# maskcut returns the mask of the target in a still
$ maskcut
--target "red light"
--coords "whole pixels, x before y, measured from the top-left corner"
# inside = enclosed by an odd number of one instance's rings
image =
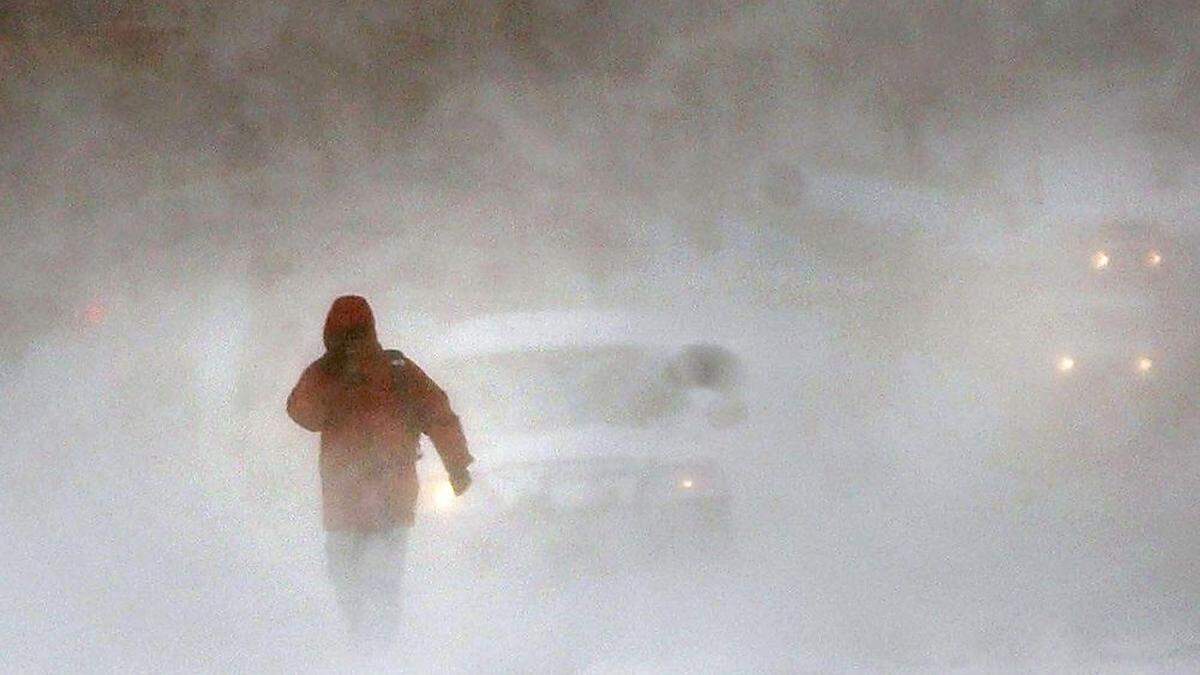
[[[91,325],[99,325],[105,320],[107,313],[107,308],[99,300],[95,300],[88,304],[83,313],[84,320]]]

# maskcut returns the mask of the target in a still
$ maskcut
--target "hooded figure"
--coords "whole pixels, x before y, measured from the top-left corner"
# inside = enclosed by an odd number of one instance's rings
[[[473,462],[458,418],[451,408],[446,394],[415,364],[398,351],[382,349],[377,338],[373,314],[366,300],[358,296],[339,297],[330,308],[324,327],[325,354],[306,369],[287,400],[287,414],[303,428],[321,434],[319,462],[330,574],[353,631],[361,628],[367,605],[382,603],[379,629],[394,629],[407,528],[412,525],[419,486],[415,470],[420,434],[429,435],[458,495],[470,485],[469,465]]]

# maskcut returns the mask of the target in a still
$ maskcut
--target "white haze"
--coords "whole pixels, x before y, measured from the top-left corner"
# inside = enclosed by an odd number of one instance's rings
[[[1139,445],[1093,440],[1091,461],[1038,454],[1077,446],[1077,428],[1053,423],[1061,398],[1031,386],[1041,350],[1056,339],[1054,295],[1069,279],[1043,266],[1113,217],[1160,221],[1184,259],[1199,260],[1200,126],[1199,12],[1190,2],[999,2],[977,9],[919,2],[777,3],[364,2],[8,3],[0,12],[1,423],[0,464],[0,665],[4,671],[276,671],[393,670],[421,672],[1184,671],[1200,667],[1197,417],[1191,377],[1174,399],[1183,409]],[[282,404],[301,368],[319,354],[322,317],[332,297],[351,291],[373,301],[383,341],[420,359],[453,322],[490,313],[553,308],[631,309],[707,325],[744,358],[747,415],[721,459],[733,482],[736,564],[717,571],[588,576],[544,562],[525,578],[484,578],[457,567],[427,526],[414,529],[405,630],[395,652],[361,654],[345,638],[323,570],[315,439],[287,421]],[[463,420],[486,471],[486,429]],[[1195,283],[1168,292],[1183,307],[1196,301]],[[1132,468],[1110,459],[1133,448],[1143,453]],[[1195,315],[1182,314],[1180,333],[1195,332]]]

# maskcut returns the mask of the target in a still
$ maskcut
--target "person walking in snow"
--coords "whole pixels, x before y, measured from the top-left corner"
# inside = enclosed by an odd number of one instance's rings
[[[373,312],[364,297],[346,295],[335,300],[324,323],[325,354],[306,368],[287,400],[287,414],[304,429],[320,433],[319,461],[328,571],[339,603],[353,634],[387,640],[397,633],[400,615],[400,586],[409,529],[413,523],[418,490],[416,467],[420,435],[429,436],[448,474],[455,495],[462,495],[471,484],[470,465],[473,461],[461,425],[443,390],[400,350],[384,350],[377,339]]]

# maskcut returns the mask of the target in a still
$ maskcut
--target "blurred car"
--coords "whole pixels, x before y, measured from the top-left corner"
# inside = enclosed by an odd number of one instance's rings
[[[740,361],[730,351],[679,326],[622,313],[571,311],[489,317],[460,326],[444,339],[445,353],[428,360],[427,369],[448,390],[478,457],[476,487],[463,499],[455,500],[440,475],[427,476],[419,523],[436,531],[439,541],[460,541],[459,551],[510,563],[524,556],[594,562],[652,561],[667,553],[704,557],[726,550],[730,537],[730,493],[723,465],[745,410],[740,398]]]
[[[1046,357],[1054,366],[1053,376],[1060,381],[1086,380],[1090,389],[1104,388],[1128,400],[1131,407],[1160,395],[1177,396],[1176,386],[1185,386],[1178,376],[1190,373],[1190,355],[1196,350],[1200,315],[1190,299],[1197,281],[1186,242],[1157,226],[1136,221],[1112,221],[1076,244],[1077,255],[1069,259],[1074,273],[1061,275],[1065,282],[1056,302],[1058,320],[1054,323],[1055,335],[1047,346],[1058,351]],[[1077,401],[1087,401],[1086,392],[1077,392]]]
[[[1156,224],[1133,220],[1114,220],[1062,240],[1069,256],[1049,250],[1027,282],[1029,303],[1042,308],[1042,319],[1030,334],[1040,342],[1026,345],[1027,353],[1040,364],[1023,372],[1024,395],[1013,401],[1008,410],[1008,440],[1004,462],[1029,479],[1057,491],[1069,484],[1114,484],[1114,495],[1131,476],[1157,466],[1174,445],[1173,435],[1194,417],[1198,400],[1193,386],[1198,374],[1192,356],[1200,346],[1200,315],[1189,299],[1197,282],[1189,241]]]

